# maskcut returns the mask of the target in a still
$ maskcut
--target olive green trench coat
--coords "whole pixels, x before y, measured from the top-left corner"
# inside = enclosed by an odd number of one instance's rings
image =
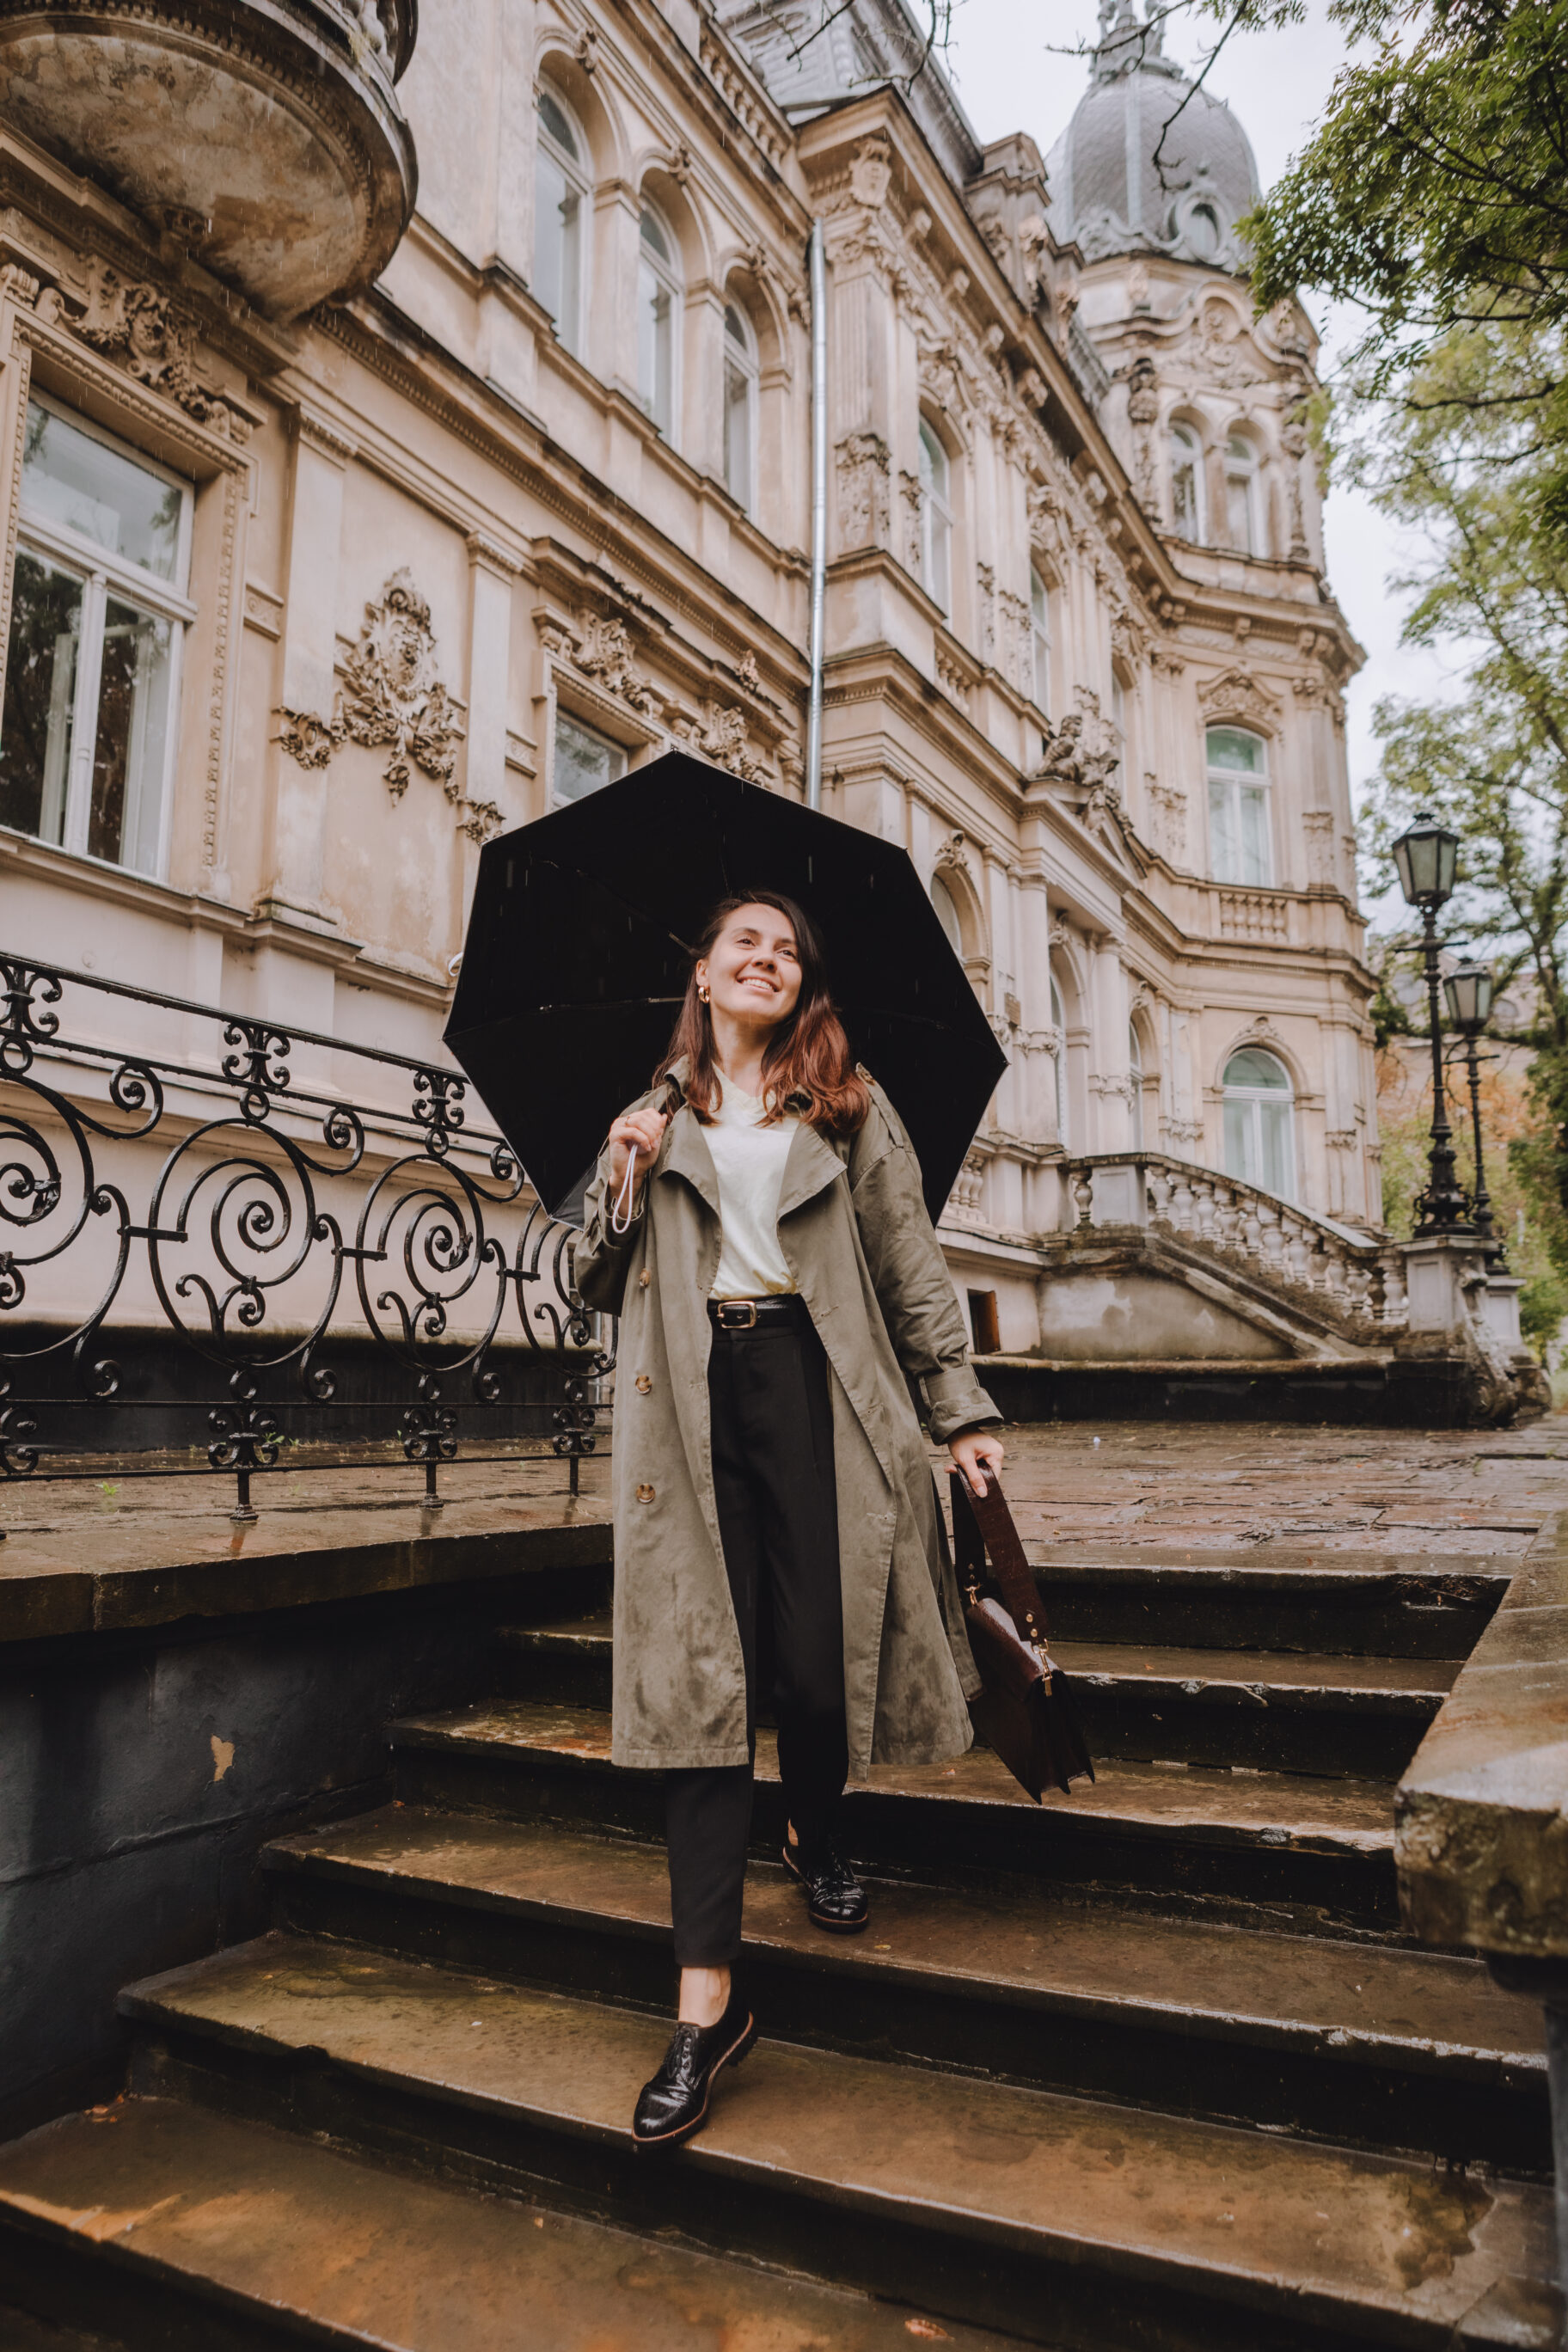
[[[850,1771],[864,1779],[872,1760],[916,1764],[949,1760],[973,1741],[965,1700],[980,1686],[963,1630],[961,1596],[939,1538],[933,1479],[904,1374],[921,1382],[935,1441],[1001,1418],[974,1377],[957,1300],[923,1203],[917,1159],[888,1099],[873,1084],[871,1115],[857,1135],[834,1142],[802,1122],[792,1136],[779,1202],[778,1240],[827,1356],[834,1427]],[[679,1093],[629,1231],[613,1234],[607,1152],[586,1195],[584,1236],[575,1254],[576,1286],[590,1308],[620,1315],[612,1465],[616,1549],[613,1712],[613,1760],[633,1769],[734,1766],[748,1761],[746,1691],[740,1638],[725,1572],[712,1475],[707,1375],[711,1328],[706,1307],[721,1249],[719,1187],[703,1128]],[[662,1087],[633,1108],[667,1105]]]

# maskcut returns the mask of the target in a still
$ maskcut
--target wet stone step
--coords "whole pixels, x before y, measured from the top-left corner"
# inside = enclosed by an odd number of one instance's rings
[[[1026,1538],[1026,1546],[1056,1639],[1455,1660],[1466,1658],[1506,1592],[1513,1567],[1494,1556],[1298,1550],[1267,1545],[1203,1550],[1045,1545]]]
[[[706,2131],[669,2162],[632,2149],[629,2107],[668,2040],[667,2020],[344,1947],[275,1935],[128,1990],[121,2003],[134,2026],[133,2088],[353,2144],[359,2152],[499,2188],[535,2189],[595,2206],[643,2231],[668,2228],[873,2294],[895,2294],[952,2320],[1100,2352],[1158,2343],[1187,2352],[1374,2343],[1444,2350],[1503,2281],[1550,2275],[1552,2212],[1545,2189],[962,2076],[765,2041],[720,2091]],[[1544,2343],[1515,2330],[1467,2335],[1468,2343]]]
[[[856,1939],[827,1937],[809,1926],[798,1891],[778,1865],[753,1863],[748,1874],[744,1968],[749,1993],[770,2036],[881,2056],[912,2058],[1168,2110],[1536,2172],[1551,2164],[1542,2026],[1539,2004],[1500,1992],[1477,1960],[1087,1907],[1036,1887],[999,1895],[877,1884],[871,1928]],[[388,1808],[328,1831],[279,1840],[264,1853],[280,1927],[664,2012],[672,1984],[667,1870],[659,1848],[531,1824]]]
[[[126,2340],[148,2352],[268,2352],[305,2343],[396,2347],[403,2352],[721,2352],[743,2345],[784,2352],[905,2352],[935,2325],[921,2313],[671,2242],[636,2235],[541,2203],[453,2190],[200,2105],[132,2097],[103,2116],[67,2117],[0,2151],[0,2258],[10,2294],[26,2291],[48,2310],[87,2314],[95,2332],[26,2318],[16,2335],[0,2310],[0,2343],[7,2352],[119,2352]],[[1005,2338],[946,2322],[942,2332],[958,2352],[1008,2352]],[[128,2332],[110,2340],[95,2333],[100,2322]]]
[[[845,1797],[843,1839],[850,1856],[873,1874],[975,1885],[1028,1876],[1081,1889],[1137,1892],[1179,1903],[1281,1907],[1301,1927],[1339,1925],[1393,1933],[1398,1927],[1390,1788],[1381,1783],[1270,1772],[1210,1771],[1179,1764],[1106,1760],[1096,1782],[1033,1804],[990,1750],[975,1748],[952,1765],[922,1768],[873,1767],[869,1782],[852,1782]],[[396,1794],[407,1802],[658,1839],[663,1834],[660,1776],[611,1768],[609,1715],[584,1707],[552,1707],[516,1699],[399,1722],[392,1729]],[[758,1737],[754,1850],[775,1850],[785,1828],[773,1736]]]
[[[1458,1672],[1458,1662],[1166,1647],[1054,1639],[1056,1661],[1077,1679],[1090,1748],[1094,1755],[1393,1780],[1401,1775]],[[554,1625],[505,1628],[501,1636],[516,1695],[541,1703],[603,1708],[610,1705],[611,1618],[601,1613]]]

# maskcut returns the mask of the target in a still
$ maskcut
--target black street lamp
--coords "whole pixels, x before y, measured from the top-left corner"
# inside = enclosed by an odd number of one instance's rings
[[[1458,1181],[1445,1095],[1439,1000],[1439,967],[1436,914],[1453,894],[1459,837],[1424,811],[1392,847],[1404,898],[1421,911],[1432,1047],[1434,1096],[1428,1186],[1416,1203],[1418,1235],[1469,1231],[1467,1199]]]
[[[1464,964],[1445,977],[1443,985],[1451,1024],[1465,1040],[1472,1118],[1476,1179],[1472,1210],[1475,1231],[1500,1267],[1503,1263],[1503,1245],[1496,1234],[1484,1171],[1479,1084],[1479,1041],[1489,1019],[1493,995],[1493,979],[1489,968],[1479,964]]]

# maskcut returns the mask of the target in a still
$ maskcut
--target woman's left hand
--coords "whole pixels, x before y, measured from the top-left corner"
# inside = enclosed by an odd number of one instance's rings
[[[973,1493],[983,1497],[986,1490],[986,1475],[999,1476],[1005,1450],[1000,1440],[987,1429],[960,1433],[949,1440],[949,1450]]]

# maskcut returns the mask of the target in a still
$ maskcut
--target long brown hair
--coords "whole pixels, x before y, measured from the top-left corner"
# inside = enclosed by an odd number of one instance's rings
[[[711,910],[697,945],[684,998],[667,1052],[653,1079],[657,1087],[682,1057],[689,1064],[684,1096],[701,1124],[711,1124],[715,1089],[721,1078],[715,1061],[711,1013],[698,993],[697,965],[710,955],[729,919],[744,907],[760,903],[784,916],[793,929],[801,969],[801,984],[795,1012],[771,1036],[762,1064],[766,1125],[774,1122],[786,1106],[798,1108],[805,1122],[830,1136],[856,1133],[868,1115],[871,1097],[855,1066],[847,1035],[829,991],[825,947],[816,927],[798,904],[784,895],[761,888],[727,897]]]

